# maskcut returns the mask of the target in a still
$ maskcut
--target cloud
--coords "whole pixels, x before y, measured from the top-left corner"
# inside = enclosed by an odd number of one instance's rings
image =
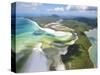
[[[21,2],[17,2],[16,5],[16,9],[17,11],[15,12],[22,13],[32,13],[38,9],[40,6],[41,8],[42,3],[31,3]]]
[[[88,9],[88,6],[84,6],[76,5],[70,6],[72,5],[68,5],[67,7],[66,5],[66,10],[75,10],[84,11]]]
[[[63,7],[57,7],[53,8],[47,9],[48,12],[64,12],[65,11]]]
[[[71,8],[71,6],[69,4],[67,7],[66,5],[66,10],[70,10]]]
[[[30,3],[22,2],[17,2],[16,9],[16,13],[21,14],[19,13],[24,14],[32,14],[36,13],[35,14],[39,13],[43,13],[47,14],[45,13],[56,14],[61,14],[59,13],[64,14],[71,12],[69,11],[73,12],[74,15],[74,12],[82,12],[83,13],[89,11],[89,12],[93,11],[95,14],[95,11],[98,9],[95,7],[86,6],[74,5],[52,5],[40,3],[32,3],[28,2]]]
[[[17,2],[17,6],[18,5],[21,7],[37,7],[43,5],[42,3],[31,3],[21,2]]]

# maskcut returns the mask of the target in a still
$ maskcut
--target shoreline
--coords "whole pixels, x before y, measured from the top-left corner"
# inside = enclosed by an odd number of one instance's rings
[[[97,44],[93,44],[93,43],[90,38],[91,37],[95,38],[97,40],[97,28],[93,28],[95,29],[91,29],[88,31],[83,32],[86,34],[89,39],[91,43],[92,44],[88,50],[90,58],[94,65],[94,68],[97,67],[97,59],[96,61],[97,57],[95,57],[95,53],[97,52],[97,49],[94,50],[94,48],[93,50],[94,46],[98,45]],[[98,41],[96,41],[96,42],[97,42]],[[95,59],[94,60],[94,58],[95,58]]]
[[[93,32],[97,32],[98,29],[96,28],[94,28],[87,31],[84,31],[84,32],[87,36],[88,37],[93,36],[94,38],[94,35],[93,34],[89,36],[88,34],[92,33]],[[96,34],[96,36],[97,36],[97,35]]]

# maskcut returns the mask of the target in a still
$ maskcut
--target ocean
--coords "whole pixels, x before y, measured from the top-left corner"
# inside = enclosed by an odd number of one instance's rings
[[[34,23],[29,20],[30,19],[24,18],[19,17],[17,18],[16,19],[16,52],[18,53],[22,50],[29,44],[34,44],[34,42],[39,40],[40,38],[40,36],[36,36],[36,33],[34,36],[33,31],[34,33],[37,29],[38,31],[38,29]]]
[[[92,45],[89,50],[90,59],[91,59],[94,65],[94,67],[97,67],[97,28],[96,28],[92,30],[90,30],[87,32],[85,32],[88,37],[89,38],[91,43],[92,43]]]

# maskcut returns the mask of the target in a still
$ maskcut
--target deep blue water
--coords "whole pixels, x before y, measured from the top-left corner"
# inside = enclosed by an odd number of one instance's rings
[[[33,33],[31,34],[36,36],[39,35],[45,35],[52,36],[54,35],[48,34],[48,33],[44,31],[39,28],[40,27],[36,22],[26,18],[16,18],[16,33],[17,35],[30,32]]]
[[[31,22],[24,18],[16,18],[16,33],[17,35],[22,33],[29,32],[33,32],[33,26],[32,22]]]

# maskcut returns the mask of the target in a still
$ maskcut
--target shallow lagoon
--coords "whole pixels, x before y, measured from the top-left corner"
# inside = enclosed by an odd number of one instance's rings
[[[16,62],[18,62],[22,57],[26,56],[28,56],[23,53],[20,52],[26,52],[22,50],[26,50],[27,49],[28,51],[30,46],[31,50],[35,47],[35,45],[39,43],[40,42],[42,43],[42,47],[41,50],[43,49],[45,51],[41,51],[44,52],[45,53],[47,57],[49,57],[50,62],[56,65],[59,64],[57,67],[56,69],[63,69],[64,71],[64,66],[61,60],[61,59],[60,55],[62,54],[66,54],[67,50],[67,46],[70,45],[74,44],[77,39],[76,35],[77,37],[77,35],[73,33],[73,34],[70,32],[57,31],[47,28],[40,28],[38,24],[33,21],[30,20],[26,18],[16,18],[16,54],[17,52],[16,60],[17,58]],[[34,56],[34,57],[30,57],[30,54],[29,57],[29,58],[27,59],[26,64],[28,63],[28,64],[32,61],[31,60],[27,60],[30,58],[32,59],[32,58],[36,57],[34,55],[34,53],[32,52],[33,55],[31,56]],[[27,67],[28,65],[25,65],[28,69],[30,67]],[[43,59],[39,57],[40,58],[36,60]],[[53,60],[55,60],[55,62],[51,62]],[[61,67],[63,68],[59,68],[59,66],[60,64],[60,67],[63,66]],[[19,52],[19,56],[18,54]],[[41,52],[40,53],[41,55]],[[20,56],[21,55],[23,56]],[[38,68],[38,65],[37,66]]]
[[[88,37],[89,38],[91,43],[92,43],[92,45],[89,50],[89,54],[91,59],[94,64],[95,67],[97,67],[97,29],[96,28],[92,30],[90,30],[87,32],[85,32]]]

